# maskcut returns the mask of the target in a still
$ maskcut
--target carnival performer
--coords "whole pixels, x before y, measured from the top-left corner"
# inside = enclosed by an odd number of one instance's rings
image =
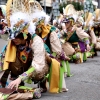
[[[75,23],[76,26],[83,29],[84,24],[84,20],[82,16],[79,16],[77,19],[77,21]]]
[[[83,54],[86,50],[89,51],[90,51],[89,40],[89,35],[88,34],[84,32],[85,31],[81,29],[83,28],[79,28],[74,25],[75,21],[75,19],[72,15],[70,16],[66,16],[63,21],[65,23],[66,27],[66,31],[63,31],[62,34],[63,38],[61,38],[62,44],[62,46],[64,50],[65,51],[67,56],[72,56],[73,59],[76,59],[76,61],[80,61],[82,62],[82,57],[80,56],[81,54],[79,53],[83,52]],[[77,63],[79,62],[75,62]]]
[[[91,44],[91,49],[92,57],[95,56],[97,56],[97,51],[100,50],[100,45],[99,32],[99,26],[100,20],[99,22],[100,17],[99,19],[100,13],[100,9],[95,9],[97,10],[93,13],[95,14],[89,13],[86,21],[85,29],[86,27],[85,32],[86,30],[89,35],[90,35],[91,39],[90,38]],[[93,17],[93,15],[94,15],[94,16]]]
[[[72,61],[76,61],[74,62],[77,63],[83,62],[83,59],[86,60],[86,55],[84,54],[86,50],[87,47],[87,50],[90,50],[89,41],[89,36],[88,34],[84,32],[80,26],[78,27],[76,23],[76,20],[77,22],[79,16],[78,16],[77,12],[74,7],[74,6],[70,4],[68,5],[67,5],[63,11],[64,16],[63,17],[63,21],[61,22],[65,23],[65,29],[61,31],[62,37],[61,35],[60,39],[62,43],[63,50],[65,51],[66,55],[71,57]],[[84,43],[88,44],[86,45],[86,47]],[[81,49],[80,47],[81,45]]]
[[[19,76],[15,75],[15,73],[11,74],[17,76],[15,80],[11,82],[7,87],[12,89],[12,88],[16,87],[17,90],[20,83],[25,81],[25,80],[29,83],[33,82],[32,81],[32,80],[36,81],[40,81],[40,87],[44,90],[41,92],[46,92],[47,90],[47,89],[44,83],[45,83],[45,79],[47,74],[51,75],[50,76],[49,79],[50,84],[49,91],[53,93],[57,93],[63,91],[67,91],[67,90],[64,77],[60,75],[60,64],[57,60],[53,59],[50,58],[45,51],[44,44],[43,40],[37,35],[39,34],[34,31],[36,31],[35,12],[30,15],[28,13],[21,11],[23,12],[18,11],[18,8],[16,13],[16,11],[12,13],[12,14],[10,17],[10,38],[11,40],[7,46],[4,62],[2,67],[3,71],[10,69],[11,72],[13,72],[13,67],[10,68],[11,65],[16,65],[15,67],[16,71],[19,71]],[[27,1],[29,5],[30,4],[34,3],[38,5],[39,7],[39,3],[36,1]],[[17,60],[17,53],[15,53],[19,51],[18,58],[19,62],[20,62],[18,66],[16,62]],[[45,11],[42,10],[44,9],[39,9],[39,11],[37,7],[37,10],[35,11],[40,13]],[[28,56],[32,62],[31,63],[31,64],[26,65],[26,64],[29,59]],[[30,33],[32,37],[27,43],[28,36]],[[18,0],[15,2],[14,0],[13,4],[17,2],[23,2]],[[26,67],[27,66],[25,70],[23,64],[24,63]],[[29,53],[32,51],[32,54],[30,54],[31,56],[29,56]],[[34,19],[33,17],[32,15],[34,15]],[[10,52],[12,49],[12,53]],[[25,8],[24,11],[26,8],[25,6]],[[20,68],[17,67],[19,66]],[[56,78],[56,83],[55,81]],[[18,16],[19,15],[21,16]],[[31,19],[28,19],[29,18]],[[8,22],[9,24],[9,21]],[[32,56],[32,59],[31,57]]]
[[[32,16],[40,19],[39,20],[35,19],[37,20],[36,27],[36,34],[37,34],[43,39],[45,48],[47,52],[50,56],[51,57],[52,57],[56,59],[62,63],[61,61],[63,60],[66,61],[70,60],[70,58],[66,56],[66,55],[63,50],[59,39],[56,32],[56,27],[52,26],[53,25],[47,24],[49,23],[45,21],[45,17],[43,17],[43,15],[48,16],[43,12],[42,11],[40,16],[40,13],[36,12],[37,13]],[[64,65],[64,69],[67,70],[66,68],[68,68],[66,67]],[[69,69],[69,65],[67,62],[67,66],[68,66]],[[67,73],[66,70],[65,73]],[[40,17],[42,18],[39,18]]]
[[[48,72],[48,68],[49,68],[47,64],[46,66],[46,61],[45,60],[46,58],[45,57],[46,53],[44,48],[44,44],[43,41],[40,41],[41,43],[40,42],[38,46],[37,44],[39,41],[39,39],[36,39],[36,42],[35,39],[36,37],[40,37],[37,35],[40,35],[36,32],[37,33],[33,35],[32,38],[34,38],[34,40],[31,41],[33,41],[31,45],[32,47],[31,46],[33,53],[34,51],[34,57],[32,61],[32,66],[29,70],[25,72],[21,75],[20,75],[18,79],[12,82],[12,83],[8,86],[12,88],[13,84],[20,84],[16,82],[18,81],[19,83],[19,79],[24,80],[25,80],[29,77],[27,76],[30,76],[31,73],[33,73],[32,78],[37,81],[42,79]],[[46,84],[40,83],[40,87],[44,87],[42,88],[46,90],[42,90],[44,91],[42,92],[47,91],[45,85]],[[58,62],[58,66],[59,64],[59,62],[57,61],[55,62]],[[66,91],[66,87],[65,90],[63,91]],[[51,61],[51,60],[49,57],[50,61]],[[39,67],[40,66],[42,67]]]
[[[37,36],[34,38],[34,43],[33,43],[34,47],[30,47],[29,45],[30,45],[31,36],[28,30],[28,27],[29,25],[28,24],[27,21],[26,22],[23,20],[23,18],[20,19],[20,17],[15,17],[17,15],[18,16],[20,14],[24,17],[27,15],[23,14],[23,13],[17,13],[17,14],[16,13],[12,14],[11,19],[12,19],[11,21],[12,21],[11,26],[12,28],[11,27],[9,31],[10,31],[10,36],[9,36],[10,40],[6,48],[6,51],[5,51],[5,58],[4,58],[4,62],[3,63],[2,69],[4,72],[3,76],[2,76],[1,81],[2,83],[5,83],[7,80],[10,71],[11,72],[11,80],[14,80],[17,79],[19,76],[20,75],[26,71],[31,67],[31,62],[34,63],[34,59],[36,63],[36,60],[39,61],[39,65],[41,64],[41,67],[43,66],[43,67],[47,65],[46,65],[44,60],[45,58],[44,56],[41,56],[41,55],[45,55],[45,53],[42,52],[45,52],[44,48],[42,49],[42,47],[40,47],[40,46],[44,46],[42,45],[43,42],[42,41],[41,38]],[[36,47],[39,47],[40,51],[39,52],[37,52],[38,49],[36,49],[34,50],[34,48],[36,46]],[[37,56],[39,56],[37,54],[39,54],[40,56],[39,58],[41,58],[41,60],[43,60],[43,61],[41,61],[37,59]],[[34,54],[34,58],[33,58],[33,51],[38,53],[37,54],[36,55]],[[24,86],[24,84],[22,82],[20,85]],[[40,46],[37,46],[37,44],[39,43]],[[34,66],[37,67],[38,66],[38,62],[37,62],[37,66]],[[4,88],[5,84],[2,84]],[[15,21],[16,20],[15,24],[13,21]],[[39,54],[42,51],[41,55]],[[48,69],[48,66],[44,68],[47,68]],[[21,82],[21,78],[20,78],[20,82],[19,83]],[[44,59],[40,57],[44,57]],[[38,42],[35,42],[36,41],[38,40]],[[27,98],[29,98],[28,95]],[[34,45],[34,43],[36,44]],[[47,69],[46,71],[48,71]],[[43,73],[46,74],[46,73]],[[33,98],[33,95],[32,98]],[[17,18],[15,19],[15,18]],[[12,23],[14,23],[12,24]],[[33,69],[31,68],[31,69]],[[17,15],[18,14],[18,15]],[[41,44],[41,45],[40,44]],[[43,50],[44,50],[44,51]],[[41,62],[42,62],[42,63]],[[33,71],[33,70],[32,70]],[[11,87],[12,88],[12,87]]]
[[[96,34],[95,36],[93,25],[94,27],[94,18],[93,14],[89,12],[88,16],[86,20],[83,28],[86,33],[90,36],[89,41],[90,39],[90,44],[91,48],[90,52],[87,52],[87,57],[90,57],[91,54],[92,57],[97,54],[95,48],[96,43],[97,39],[96,41]]]
[[[93,27],[95,35],[96,35],[96,43],[95,48],[96,50],[100,50],[100,9],[96,9],[94,13],[95,13],[94,23]]]

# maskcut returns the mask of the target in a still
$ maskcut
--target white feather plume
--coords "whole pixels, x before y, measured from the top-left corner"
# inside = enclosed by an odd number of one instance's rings
[[[98,6],[98,2],[97,2],[93,0],[92,3],[93,5]]]
[[[10,26],[11,30],[17,22],[21,20],[22,20],[26,23],[30,23],[29,24],[28,30],[30,34],[34,34],[35,32],[36,26],[35,25],[35,21],[33,24],[33,19],[38,18],[36,19],[40,19],[44,17],[45,18],[45,22],[43,23],[48,24],[50,20],[50,17],[43,11],[37,10],[32,14],[30,14],[30,15],[26,13],[20,12],[13,13],[10,17],[11,28]]]
[[[32,20],[29,24],[28,31],[32,36],[35,32],[36,28],[35,23],[34,22],[33,24]]]
[[[57,20],[55,18],[53,21],[53,25],[57,23]]]
[[[63,6],[63,13],[65,16],[65,8]]]
[[[23,20],[25,21],[23,22],[29,22],[30,20],[29,15],[27,13],[19,12],[15,12],[17,13],[13,13],[10,17],[10,22],[11,26],[11,30],[13,27],[18,21]]]
[[[77,15],[73,14],[72,17],[74,18],[75,22],[77,21],[78,17]]]
[[[36,19],[34,18],[40,19],[44,17],[45,19],[45,24],[48,24],[50,20],[50,16],[49,16],[43,11],[36,10],[35,13],[34,13],[31,15],[32,19]]]
[[[35,29],[36,29],[35,23],[32,22],[33,19],[31,18],[29,14],[21,12],[15,12],[17,13],[13,13],[10,18],[11,28],[10,26],[11,30],[17,22],[21,20],[25,21],[24,22],[29,24],[28,31],[30,34],[34,34],[35,33]]]

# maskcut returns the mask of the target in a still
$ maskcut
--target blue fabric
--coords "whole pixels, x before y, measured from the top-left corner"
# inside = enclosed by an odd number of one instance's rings
[[[56,27],[52,26],[50,30],[50,34],[51,32],[56,30]]]
[[[46,51],[46,52],[50,53],[50,50],[48,46],[44,43],[44,47]],[[37,35],[35,34],[33,34],[32,37],[32,39]]]
[[[37,35],[35,34],[33,34],[32,37],[32,39]]]
[[[44,45],[46,52],[48,52],[50,55],[50,50],[48,46],[44,43]]]

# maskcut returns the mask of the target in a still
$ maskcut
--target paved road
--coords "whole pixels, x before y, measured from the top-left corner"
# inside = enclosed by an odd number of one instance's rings
[[[7,44],[7,41],[3,40],[0,38],[0,51],[1,51],[3,47]]]
[[[85,63],[79,64],[75,64],[71,63],[70,65],[71,69],[71,73],[74,75],[71,77],[67,77],[66,79],[66,83],[67,87],[69,90],[68,92],[57,94],[51,94],[47,92],[47,93],[42,94],[42,98],[39,100],[100,100],[100,54],[98,51],[98,56],[93,58],[89,58]],[[1,49],[7,42],[1,39],[0,40],[0,52],[1,50]]]

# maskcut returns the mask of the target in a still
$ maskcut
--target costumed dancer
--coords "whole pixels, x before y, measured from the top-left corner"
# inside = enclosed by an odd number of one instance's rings
[[[64,11],[64,16],[65,14],[63,22],[64,24],[65,22],[66,30],[64,30],[60,33],[62,33],[62,36],[60,40],[61,40],[62,44],[62,46],[67,56],[69,56],[73,59],[74,59],[76,63],[81,62],[83,62],[83,58],[81,54],[82,51],[84,53],[86,50],[87,47],[87,50],[90,50],[89,41],[89,35],[82,30],[82,28],[79,28],[74,25],[77,19],[77,15],[75,10],[72,5],[69,5],[69,7],[68,5]],[[73,14],[69,11],[71,10],[73,13]],[[86,47],[85,45],[86,43]],[[72,46],[73,44],[73,48]]]
[[[84,28],[83,28],[86,33],[89,34],[90,38],[90,44],[91,48],[90,52],[87,52],[87,57],[91,57],[92,55],[92,58],[95,54],[96,56],[95,44],[96,46],[96,35],[95,35],[93,26],[94,24],[94,18],[93,14],[89,12],[88,16],[85,22]]]
[[[60,61],[65,61],[66,62],[67,60],[67,65],[66,63],[62,64],[64,68],[65,72],[65,74],[66,72],[69,77],[70,75],[70,70],[68,61],[70,58],[66,56],[66,55],[62,49],[62,47],[59,39],[56,32],[56,27],[52,26],[53,25],[48,24],[47,20],[45,20],[48,16],[44,13],[46,12],[41,12],[41,14],[40,16],[40,12],[35,12],[37,13],[33,14],[33,17],[37,18],[35,19],[37,23],[36,24],[36,34],[37,34],[43,39],[45,48],[47,52],[50,56],[51,57],[52,57]]]
[[[53,59],[52,60],[52,64],[51,64],[51,59],[48,55],[47,57],[44,47],[44,44],[42,40],[38,35],[34,34],[36,29],[34,25],[35,25],[33,16],[33,12],[30,16],[26,8],[28,8],[29,7],[25,7],[24,11],[22,10],[14,9],[14,10],[11,16],[7,18],[9,18],[10,18],[10,20],[8,19],[8,23],[10,22],[10,36],[11,40],[7,46],[7,48],[5,56],[4,62],[2,69],[5,71],[5,70],[10,68],[9,66],[11,63],[16,64],[16,54],[17,48],[16,44],[19,47],[24,45],[24,47],[28,46],[31,48],[21,48],[21,52],[19,54],[19,60],[21,60],[20,64],[24,63],[25,64],[28,59],[27,58],[29,52],[29,51],[26,52],[25,50],[29,49],[28,50],[32,49],[32,62],[30,66],[26,66],[28,67],[28,69],[22,71],[18,77],[18,78],[13,81],[9,84],[8,88],[11,88],[16,87],[17,90],[18,88],[18,87],[21,82],[26,80],[26,82],[30,83],[32,82],[31,78],[32,79],[36,81],[42,81],[48,73],[49,73],[50,76],[49,79],[50,89],[48,90],[52,93],[57,93],[63,91],[67,91],[66,85],[65,83],[64,76],[61,77],[60,68],[60,64],[57,60]],[[32,4],[38,5],[37,7],[39,7],[39,5],[38,2],[34,1],[25,1],[25,4],[29,5]],[[32,36],[32,39],[30,39],[31,41],[29,46],[27,42],[26,42],[29,32]],[[13,3],[13,5],[16,3],[21,3],[24,8],[24,5],[22,1],[15,0]],[[44,83],[40,83],[40,86],[44,89],[46,90],[45,84]],[[23,42],[17,37],[20,37],[20,34],[23,38]],[[42,10],[40,9],[34,11],[41,13]],[[19,65],[18,66],[16,65],[16,70],[18,71],[19,68],[17,68]],[[49,70],[50,68],[53,69],[49,72]],[[20,41],[23,44],[21,45],[20,45]],[[34,91],[33,94],[31,98],[34,96]],[[49,64],[52,66],[49,68]],[[9,51],[12,50],[12,53]],[[23,68],[24,66],[21,65]],[[17,41],[18,39],[20,40],[18,41]],[[12,43],[13,41],[14,45]],[[28,17],[29,19],[26,18]],[[56,78],[56,83],[55,81]],[[27,97],[26,100],[28,97],[27,95]],[[16,7],[15,5],[14,7]],[[48,60],[49,62],[48,64]],[[24,73],[22,72],[24,71]],[[59,81],[60,79],[60,83]],[[9,1],[8,2],[9,4]],[[11,3],[12,5],[12,2]],[[35,15],[35,12],[34,13]],[[18,16],[19,15],[21,16]]]
[[[94,24],[93,28],[95,33],[97,42],[95,46],[96,51],[97,50],[100,50],[100,9],[95,9],[97,10],[93,13],[95,13]]]
[[[81,55],[81,51],[83,53],[87,50],[85,49],[90,50],[89,41],[88,37],[89,38],[88,34],[84,32],[81,28],[73,27],[73,24],[71,24],[75,21],[74,20],[71,16],[71,18],[67,18],[63,21],[66,25],[67,31],[63,33],[64,39],[63,44],[62,45],[64,50],[68,56],[72,56],[72,59],[76,60],[75,61],[83,62],[83,59]],[[75,62],[77,63],[79,62]]]

